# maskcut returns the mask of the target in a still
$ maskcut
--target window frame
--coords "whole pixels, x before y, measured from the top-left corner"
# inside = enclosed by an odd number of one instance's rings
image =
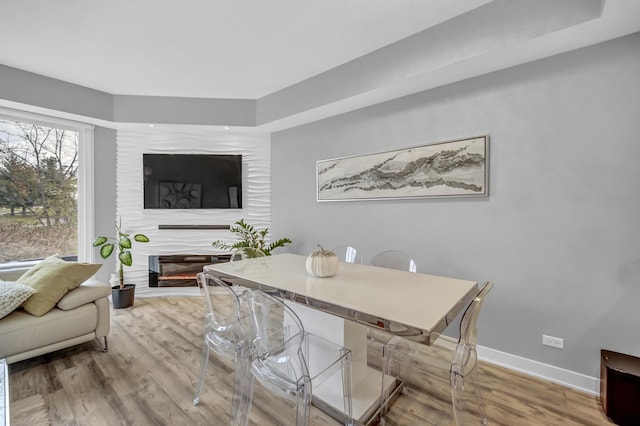
[[[11,121],[16,121],[41,125],[73,131],[78,133],[78,163],[77,238],[78,262],[95,263],[95,251],[92,246],[92,240],[95,233],[94,171],[94,132],[95,126],[91,124],[40,114],[0,107],[0,119]]]

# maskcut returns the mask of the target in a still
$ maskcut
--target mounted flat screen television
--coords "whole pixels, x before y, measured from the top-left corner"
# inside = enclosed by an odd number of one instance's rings
[[[177,154],[143,154],[144,192],[144,209],[242,209],[242,155],[236,155]]]

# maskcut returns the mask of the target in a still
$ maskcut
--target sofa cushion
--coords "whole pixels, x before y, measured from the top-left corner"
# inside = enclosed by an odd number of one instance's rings
[[[84,281],[96,273],[102,265],[85,263],[69,262],[65,261],[54,256],[50,256],[32,267],[19,278],[17,282],[34,288],[39,291],[29,298],[23,305],[24,310],[30,314],[37,316],[42,316],[51,310],[67,292],[76,288]]]
[[[109,286],[94,279],[90,279],[83,283],[77,288],[72,291],[69,291],[57,304],[58,309],[67,310],[73,309],[81,305],[86,304],[107,296],[112,292]]]
[[[32,295],[38,291],[35,288],[10,281],[0,281],[0,319],[11,313]]]
[[[43,316],[36,317],[18,309],[1,320],[0,321],[0,359],[31,350],[94,332],[97,322],[97,308],[95,304],[89,303],[69,311],[65,311],[55,308]]]

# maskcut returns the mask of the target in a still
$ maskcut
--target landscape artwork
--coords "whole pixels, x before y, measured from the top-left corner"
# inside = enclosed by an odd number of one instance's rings
[[[488,135],[426,145],[379,153],[334,159],[317,161],[317,201],[337,201],[406,198],[488,196]]]

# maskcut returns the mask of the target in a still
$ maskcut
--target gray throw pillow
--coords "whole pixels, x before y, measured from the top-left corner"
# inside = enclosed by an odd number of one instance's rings
[[[16,309],[32,295],[38,292],[35,288],[10,281],[0,281],[0,319],[8,315]]]

